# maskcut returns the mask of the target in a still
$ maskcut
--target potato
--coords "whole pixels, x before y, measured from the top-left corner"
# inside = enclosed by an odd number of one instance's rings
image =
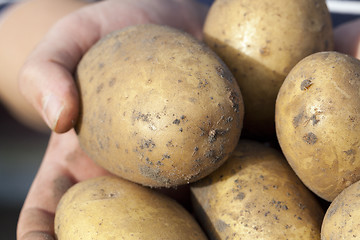
[[[213,173],[200,181],[191,185],[191,190],[195,213],[204,229],[211,239],[250,239],[320,239],[320,233],[321,223],[324,212],[314,195],[305,187],[287,163],[283,156],[276,150],[256,142],[245,140],[240,140],[239,146],[225,164]]]
[[[235,148],[241,133],[244,110],[241,93],[236,81],[227,67],[222,61],[210,48],[182,31],[163,26],[149,25],[134,26],[111,33],[92,47],[84,56],[78,66],[77,73],[77,83],[79,87],[81,99],[81,114],[76,128],[82,148],[100,165],[111,172],[126,179],[149,186],[175,186],[195,181],[207,175],[221,165]]]
[[[348,240],[355,239],[359,239],[360,235],[360,225],[359,221],[360,217],[360,181],[358,181],[348,187],[341,192],[334,200],[329,207],[326,213],[322,224],[321,233],[321,239],[323,240],[344,239]]]
[[[153,240],[165,239],[182,240],[186,239],[201,240],[207,239],[198,224],[190,214],[180,205],[175,201],[155,191],[117,177],[111,176],[104,176],[95,178],[81,182],[75,185],[66,192],[61,199],[56,211],[55,220],[55,232],[57,240],[80,239],[86,240],[91,239],[103,240],[112,239],[121,239],[128,240],[132,239]]]
[[[331,202],[343,189],[360,179],[360,61],[347,55],[335,52],[320,52],[307,57],[297,64],[288,75],[279,92],[276,104],[276,129],[279,142],[282,150],[289,163],[305,185],[322,198]]]
[[[263,139],[275,136],[274,114],[276,97],[280,87],[286,76],[294,65],[303,58],[315,52],[329,50],[333,48],[332,28],[330,16],[326,5],[325,0],[279,0],[275,1],[271,0],[256,1],[252,0],[217,0],[212,6],[207,16],[204,28],[204,40],[227,64],[239,83],[245,104],[244,133],[247,137]]]

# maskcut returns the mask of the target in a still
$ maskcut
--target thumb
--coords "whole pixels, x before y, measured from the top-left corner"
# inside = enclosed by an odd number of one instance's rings
[[[21,92],[41,115],[49,127],[54,131],[60,133],[66,132],[72,128],[76,122],[78,116],[79,98],[75,82],[73,76],[77,64],[84,52],[99,38],[100,30],[98,25],[88,21],[83,20],[79,14],[74,14],[64,18],[54,25],[43,40],[31,54],[22,68],[19,75],[19,87]]]

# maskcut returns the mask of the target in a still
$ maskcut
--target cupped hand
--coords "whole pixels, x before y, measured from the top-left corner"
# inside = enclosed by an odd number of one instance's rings
[[[191,33],[197,38],[201,38],[203,21],[208,7],[190,0],[108,0],[86,6],[63,18],[54,25],[43,40],[32,53],[23,67],[19,76],[20,89],[23,94],[41,115],[49,126],[53,130],[45,156],[28,194],[20,214],[17,231],[17,240],[42,240],[55,239],[53,226],[56,207],[61,197],[67,189],[77,182],[109,173],[94,163],[81,149],[75,132],[72,128],[76,122],[79,109],[79,96],[73,77],[77,64],[85,52],[99,39],[112,31],[136,24],[150,23],[161,24],[175,27]]]
[[[131,25],[146,23],[162,24],[178,28],[188,32],[199,38],[201,38],[202,26],[207,10],[206,6],[191,0],[108,0],[87,6],[65,17],[55,24],[42,41],[29,57],[19,75],[19,85],[22,93],[40,114],[51,129],[56,132],[61,133],[68,131],[73,127],[78,117],[79,99],[78,92],[74,83],[73,75],[77,65],[83,54],[99,39],[110,32]]]
[[[17,229],[17,240],[48,240],[55,239],[54,226],[54,220],[57,205],[63,195],[70,187],[79,182],[99,176],[108,175],[112,174],[99,166],[82,151],[74,129],[64,133],[60,134],[53,132],[50,139],[44,158],[30,189],[20,214]],[[185,207],[190,207],[190,199],[189,186],[186,185],[175,188],[160,188],[156,190],[176,200]]]
[[[43,240],[54,239],[54,228],[53,230],[55,212],[58,202],[67,189],[76,183],[94,177],[109,174],[106,170],[96,165],[80,148],[74,129],[63,134],[53,133],[50,139],[48,147],[41,165],[29,192],[20,215],[18,223],[17,240]]]

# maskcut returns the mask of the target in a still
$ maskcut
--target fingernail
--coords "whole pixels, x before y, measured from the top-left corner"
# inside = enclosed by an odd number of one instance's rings
[[[48,126],[53,130],[56,128],[60,115],[64,108],[64,106],[62,102],[58,97],[52,94],[49,94],[43,98],[42,104],[45,120]]]

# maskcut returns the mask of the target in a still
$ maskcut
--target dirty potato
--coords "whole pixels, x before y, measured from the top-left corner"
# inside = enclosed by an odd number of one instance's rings
[[[349,240],[353,239],[354,240],[360,238],[360,225],[359,221],[360,217],[360,180],[345,189],[336,197],[329,207],[326,213],[322,224],[321,233],[322,240],[344,239]]]
[[[311,55],[299,62],[289,74],[280,89],[276,104],[276,131],[281,148],[288,161],[302,181],[314,192],[327,201],[331,201],[346,187],[360,179],[360,61],[347,55],[335,52],[323,52]]]
[[[85,54],[78,66],[76,78],[81,98],[81,113],[76,128],[82,148],[100,165],[111,172],[126,179],[149,186],[174,186],[195,181],[207,175],[221,165],[235,148],[241,132],[244,111],[241,92],[232,74],[218,56],[206,46],[184,32],[167,27],[148,24],[134,26],[112,33],[101,40]]]
[[[152,190],[114,176],[104,176],[81,182],[75,185],[66,192],[61,199],[56,211],[55,220],[55,229],[56,239],[60,240],[79,239],[95,239],[100,240],[117,239],[132,240],[130,239],[156,240],[163,239],[182,240],[186,239],[193,240],[206,240],[207,238],[193,217],[182,207],[176,201],[169,198]]]
[[[238,147],[230,158],[217,170],[205,178],[191,185],[192,197],[195,213],[204,229],[208,234],[210,238],[215,240],[260,239],[320,239],[320,229],[324,212],[314,195],[304,186],[288,164],[283,156],[276,150],[259,143],[245,140],[241,140]]]
[[[331,18],[324,0],[263,0],[259,1],[247,0],[216,0],[212,6],[207,16],[204,28],[204,40],[227,64],[237,80],[244,98],[245,110],[244,127],[243,132],[248,137],[271,137],[275,135],[274,114],[276,96],[280,87],[286,76],[294,65],[303,58],[315,52],[321,51],[332,50],[333,46]]]

